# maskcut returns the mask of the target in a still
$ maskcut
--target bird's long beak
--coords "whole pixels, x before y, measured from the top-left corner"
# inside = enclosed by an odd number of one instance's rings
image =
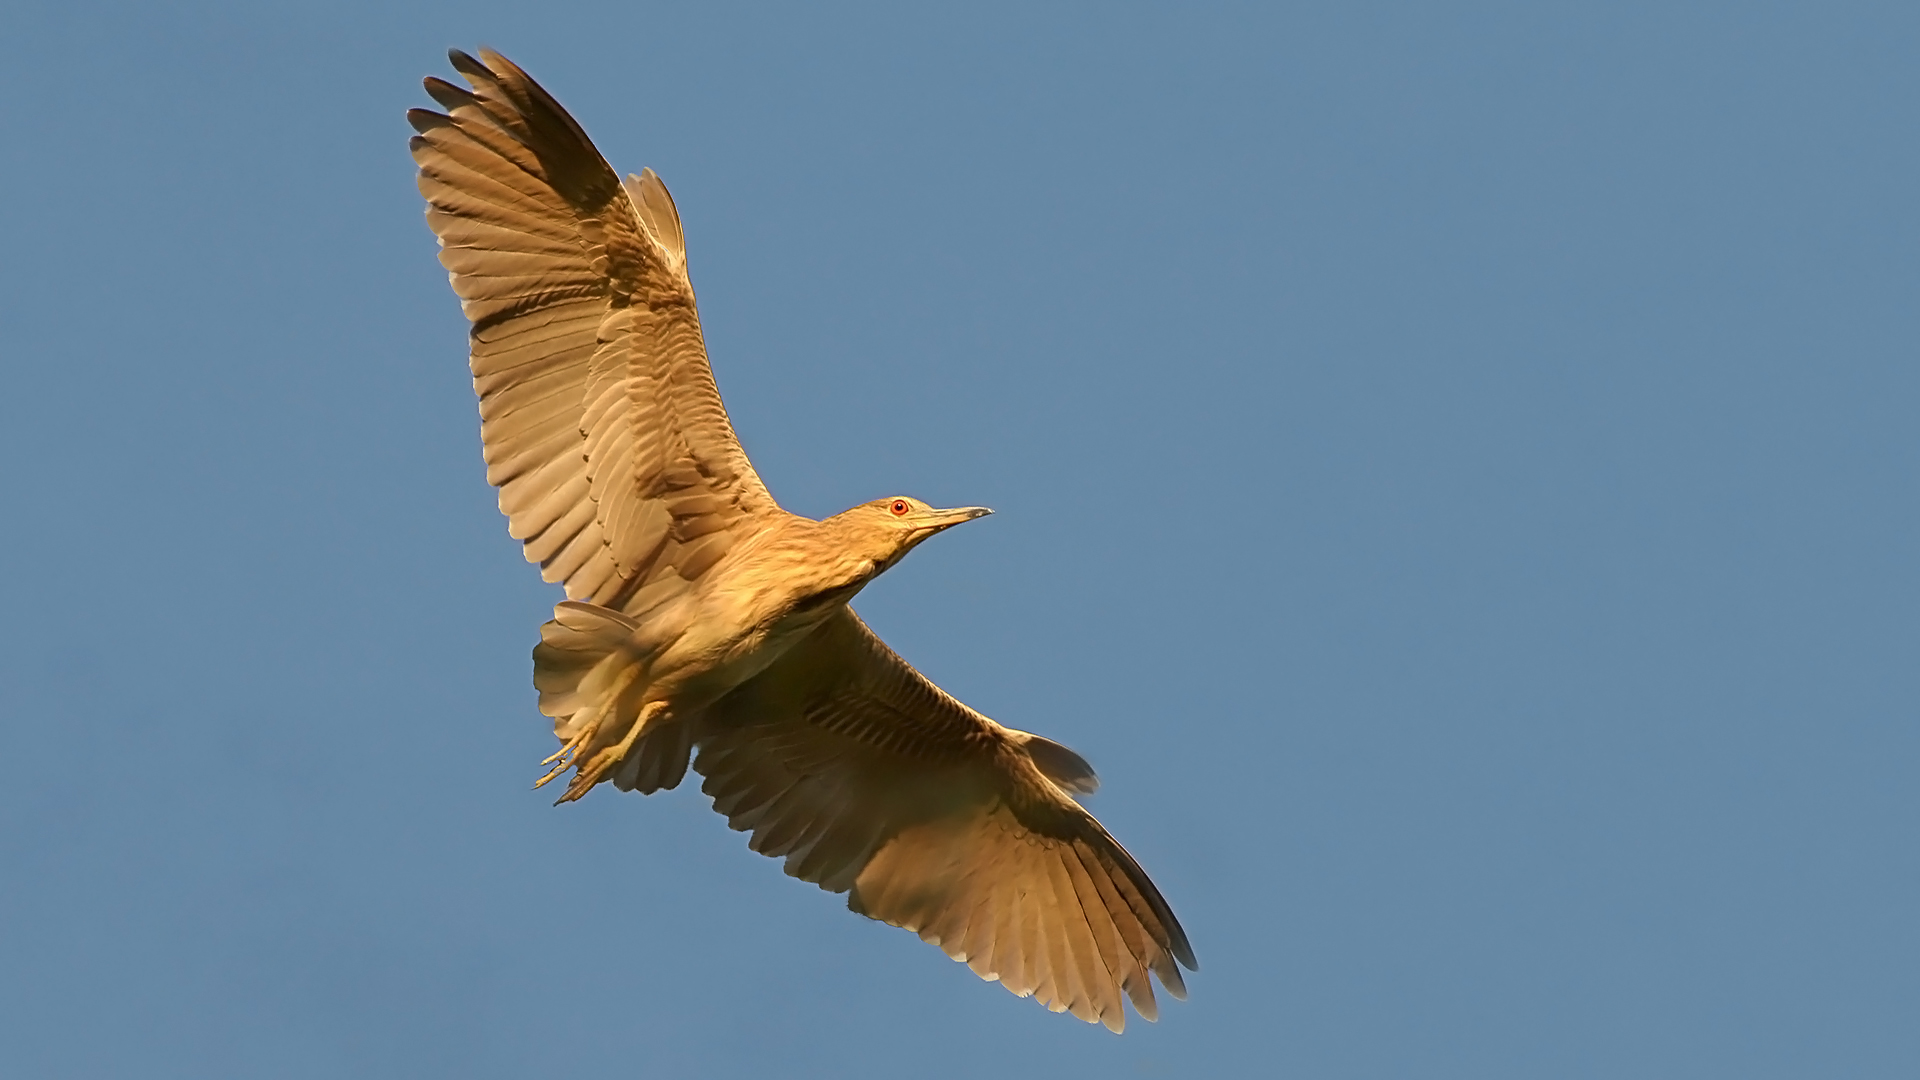
[[[924,519],[929,527],[935,531],[940,531],[958,524],[992,514],[992,510],[985,507],[963,507],[948,509],[931,509]]]

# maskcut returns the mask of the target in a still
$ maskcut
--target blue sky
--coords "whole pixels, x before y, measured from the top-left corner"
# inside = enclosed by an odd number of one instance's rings
[[[6,12],[0,443],[8,572],[0,584],[0,1072],[37,1077],[688,1075],[1272,1075],[1324,1077],[1911,1076],[1920,1068],[1920,624],[1920,201],[1920,14],[1896,4],[760,7],[626,3],[118,7],[23,0]],[[402,118],[450,46],[500,48],[568,104],[618,169],[656,168],[677,195],[718,380],[758,470],[789,509],[818,516],[895,491],[1000,512],[926,545],[861,597],[860,610],[911,662],[988,715],[1075,746],[1106,781],[1090,805],[1161,883],[1202,960],[1190,998],[1119,1038],[1018,1000],[752,855],[691,786],[647,800],[606,790],[561,809],[529,786],[552,743],[529,686],[527,652],[558,593],[522,562],[484,483],[460,317],[421,216]]]

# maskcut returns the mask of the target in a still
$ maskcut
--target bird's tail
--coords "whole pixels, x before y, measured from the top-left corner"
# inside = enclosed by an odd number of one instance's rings
[[[541,713],[555,718],[554,729],[564,747],[547,761],[554,767],[539,783],[543,785],[571,765],[576,772],[560,802],[576,799],[609,774],[622,789],[646,792],[675,787],[685,773],[690,747],[685,724],[662,715],[662,703],[647,701],[652,653],[637,638],[638,623],[610,608],[568,600],[556,606],[554,619],[541,627],[541,643],[533,650],[534,676]]]

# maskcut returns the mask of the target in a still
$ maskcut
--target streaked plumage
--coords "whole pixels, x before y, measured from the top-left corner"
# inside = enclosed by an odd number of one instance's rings
[[[1196,967],[1183,931],[1143,870],[1072,797],[1095,789],[1092,768],[1060,744],[1002,726],[948,696],[889,649],[847,608],[848,599],[928,536],[987,511],[934,509],[904,496],[878,500],[818,522],[783,511],[766,490],[736,440],[707,364],[676,207],[651,170],[621,181],[558,102],[502,56],[450,54],[469,91],[429,77],[425,89],[448,113],[411,110],[413,152],[444,262],[468,319],[488,478],[528,559],[567,591],[534,652],[536,689],[563,745],[546,780],[572,767],[566,802],[605,780],[645,793],[677,786],[691,762],[718,811],[792,875],[848,896],[851,909],[912,931],[1014,992],[1120,1031],[1124,994],[1147,1019],[1157,1015],[1148,973],[1184,997],[1178,965]]]

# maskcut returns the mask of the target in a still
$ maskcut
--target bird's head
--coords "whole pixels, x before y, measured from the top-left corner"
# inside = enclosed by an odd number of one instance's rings
[[[991,510],[985,507],[935,508],[919,500],[905,496],[892,496],[857,506],[838,516],[846,529],[856,537],[863,555],[874,560],[876,573],[891,566],[921,541],[952,526],[991,514]]]

